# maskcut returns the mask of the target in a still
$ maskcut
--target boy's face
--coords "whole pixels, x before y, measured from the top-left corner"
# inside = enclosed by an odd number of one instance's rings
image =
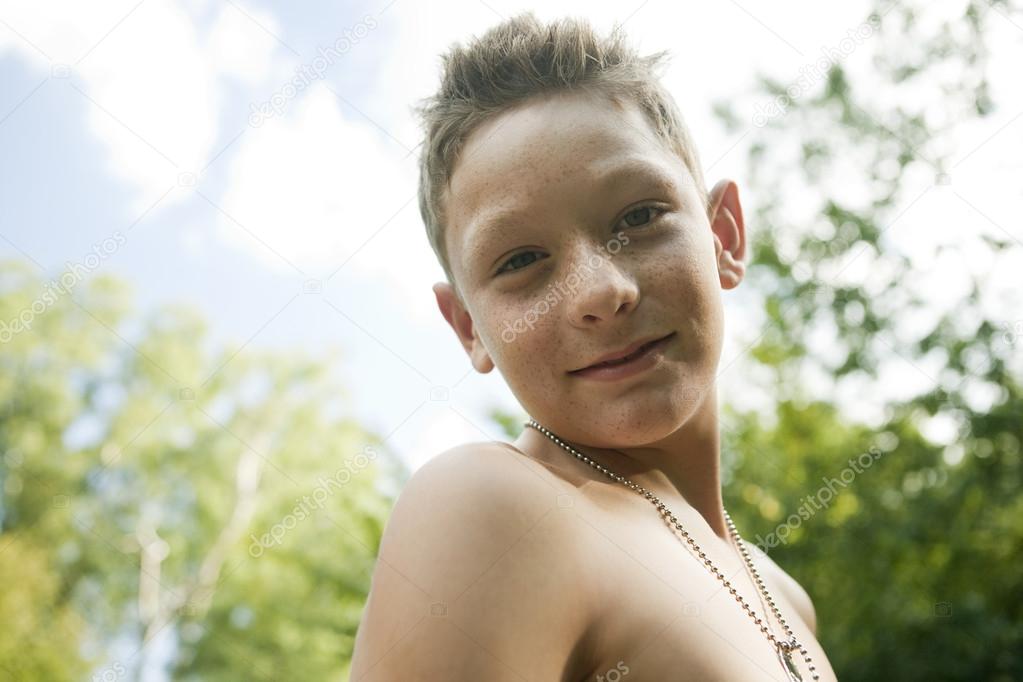
[[[704,205],[684,163],[668,150],[636,106],[578,93],[535,98],[486,122],[466,140],[445,198],[447,221],[446,243],[453,275],[464,297],[464,307],[446,281],[433,286],[440,309],[457,334],[478,372],[488,372],[496,365],[527,413],[561,436],[600,447],[639,445],[666,438],[694,415],[705,397],[711,395],[722,344],[723,314],[719,288],[731,289],[743,279],[745,234],[736,185],[729,181],[719,182]],[[637,342],[670,334],[659,361],[643,371],[615,380],[602,380],[572,372]]]

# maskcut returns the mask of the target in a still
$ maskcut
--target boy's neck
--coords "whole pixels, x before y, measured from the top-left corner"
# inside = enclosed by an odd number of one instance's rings
[[[729,536],[724,516],[720,476],[720,440],[716,392],[713,388],[682,427],[664,439],[640,448],[606,449],[589,447],[564,438],[572,447],[618,474],[652,491],[673,511],[680,497],[701,515],[716,535],[727,540]],[[562,450],[559,446],[535,429],[526,428],[518,440],[521,449],[531,453]]]

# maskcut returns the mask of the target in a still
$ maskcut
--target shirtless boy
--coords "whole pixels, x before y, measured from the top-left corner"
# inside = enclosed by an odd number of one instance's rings
[[[533,421],[513,443],[477,442],[442,452],[414,474],[400,495],[384,534],[352,661],[352,680],[375,682],[782,680],[836,679],[818,640],[813,605],[802,588],[762,552],[749,547],[752,573],[731,533],[721,494],[716,376],[724,331],[722,294],[743,281],[746,238],[737,185],[724,179],[707,192],[694,146],[676,106],[653,73],[662,55],[639,57],[617,29],[604,38],[578,20],[544,24],[528,13],[506,21],[467,46],[456,46],[445,58],[441,90],[420,109],[427,131],[421,164],[420,205],[430,240],[448,279],[434,286],[437,303],[478,373],[498,369]],[[628,355],[632,359],[595,368],[595,363]]]

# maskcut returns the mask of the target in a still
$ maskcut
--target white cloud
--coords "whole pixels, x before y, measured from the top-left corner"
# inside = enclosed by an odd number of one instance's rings
[[[15,50],[46,74],[55,73],[53,68],[70,67],[70,79],[52,78],[48,87],[68,87],[68,98],[80,98],[90,129],[107,149],[110,172],[138,191],[130,211],[139,213],[178,181],[180,173],[198,173],[207,163],[218,140],[217,125],[222,104],[218,78],[226,74],[252,84],[259,81],[277,47],[272,38],[227,3],[222,7],[207,36],[198,32],[196,18],[205,8],[193,2],[191,13],[169,0],[150,0],[146,2],[104,3],[43,2],[3,5],[4,20],[23,37],[6,30],[0,33],[0,50]],[[187,194],[171,193],[161,204],[161,209]],[[258,22],[274,27],[273,17],[256,13]]]
[[[230,183],[221,203],[223,210],[288,260],[310,270],[311,277],[329,274],[373,235],[408,198],[408,178],[397,178],[402,169],[394,153],[369,125],[342,115],[337,98],[323,83],[316,82],[290,103],[284,115],[267,119],[259,128],[250,129],[240,143],[230,168]],[[283,260],[237,227],[229,218],[221,220],[222,232],[228,240],[252,251],[273,267],[288,268]]]
[[[258,25],[225,2],[211,29],[205,46],[204,57],[208,64],[215,64],[219,75],[233,77],[250,86],[259,86],[274,70],[275,51],[279,48],[275,39]],[[266,14],[249,12],[261,25],[276,27],[276,21]]]

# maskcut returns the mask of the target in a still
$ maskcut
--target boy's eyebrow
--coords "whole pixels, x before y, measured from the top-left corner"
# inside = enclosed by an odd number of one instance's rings
[[[658,186],[675,188],[676,184],[675,180],[665,173],[663,168],[644,159],[633,159],[617,164],[608,170],[601,172],[594,184],[598,196],[604,195],[612,185],[626,177],[642,178]],[[470,237],[466,251],[470,254],[482,251],[486,244],[491,233],[498,231],[502,228],[526,217],[529,212],[513,209],[497,209],[486,213],[481,217],[477,217],[470,223],[469,230]]]
[[[477,217],[470,225],[470,237],[466,251],[470,254],[481,253],[486,246],[491,233],[498,232],[508,225],[526,216],[517,210],[499,210],[486,213],[482,218]]]

